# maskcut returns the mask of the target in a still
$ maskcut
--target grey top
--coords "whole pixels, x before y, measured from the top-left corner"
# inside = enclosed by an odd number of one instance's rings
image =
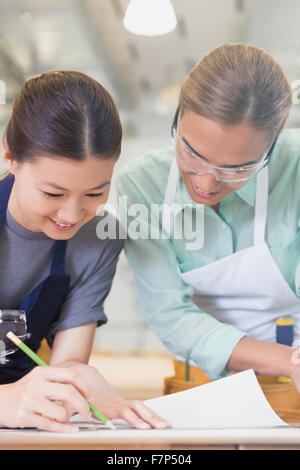
[[[48,340],[51,344],[56,332],[96,321],[98,326],[108,321],[102,305],[110,290],[120,252],[123,245],[122,239],[109,239],[101,240],[97,237],[96,228],[101,217],[96,216],[86,224],[67,242],[66,257],[66,271],[70,276],[70,291],[62,307],[58,321],[53,324]],[[43,279],[49,275],[55,240],[49,238],[43,233],[32,232],[19,225],[7,210],[6,220],[0,235],[0,309],[14,309]]]

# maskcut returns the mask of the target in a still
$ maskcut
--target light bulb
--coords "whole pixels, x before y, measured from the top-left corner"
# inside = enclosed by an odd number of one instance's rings
[[[133,33],[138,35],[153,36],[166,34],[174,29],[177,24],[176,16],[170,0],[131,0],[127,8],[124,19],[124,25],[126,29]]]

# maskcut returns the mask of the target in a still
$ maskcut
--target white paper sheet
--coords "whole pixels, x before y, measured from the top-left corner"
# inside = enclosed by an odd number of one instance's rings
[[[145,401],[145,404],[161,416],[172,423],[174,429],[179,429],[184,428],[189,429],[196,428],[200,429],[207,428],[238,428],[267,427],[282,426],[286,425],[273,410],[266,399],[258,382],[253,370],[247,370],[188,390]]]

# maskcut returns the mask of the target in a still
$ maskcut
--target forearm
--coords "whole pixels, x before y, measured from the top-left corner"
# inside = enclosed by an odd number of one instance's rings
[[[291,377],[293,376],[295,369],[295,365],[292,360],[292,355],[295,351],[295,349],[285,345],[257,340],[248,337],[244,337],[239,342],[233,351],[233,352],[227,365],[227,369],[235,371],[239,371],[249,369],[253,369],[258,373],[264,375],[281,375]]]
[[[82,364],[87,364],[91,353],[96,325],[96,323],[92,323],[58,332],[55,337],[50,360],[50,365],[57,367],[68,367],[69,365],[77,363]]]
[[[191,302],[184,302],[177,297],[175,292],[174,297],[174,303],[165,304],[163,298],[160,306],[157,305],[151,312],[145,308],[144,312],[150,326],[164,344],[168,350],[176,356],[191,360],[199,366],[213,380],[221,378],[226,370],[226,365],[234,349],[245,333],[229,325],[221,323],[210,315],[200,310],[196,305]],[[177,307],[181,304],[181,308]]]

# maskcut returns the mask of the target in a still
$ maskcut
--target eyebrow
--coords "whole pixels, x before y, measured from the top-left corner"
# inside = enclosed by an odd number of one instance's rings
[[[259,162],[255,161],[250,161],[242,164],[228,165],[226,164],[222,165],[222,167],[227,168],[237,168],[243,166],[247,166],[252,164],[256,164]],[[207,162],[208,162],[208,159],[199,153],[195,150],[193,148],[186,139],[182,137],[182,139],[186,144],[196,155],[197,156],[203,159]]]
[[[68,191],[68,190],[60,186],[55,183],[49,182],[42,182],[40,183],[49,186],[50,186],[55,189],[63,191]],[[100,189],[108,185],[110,185],[110,181],[105,181],[107,182],[102,183],[99,185],[93,188],[91,188],[85,191],[86,192],[95,190]]]

